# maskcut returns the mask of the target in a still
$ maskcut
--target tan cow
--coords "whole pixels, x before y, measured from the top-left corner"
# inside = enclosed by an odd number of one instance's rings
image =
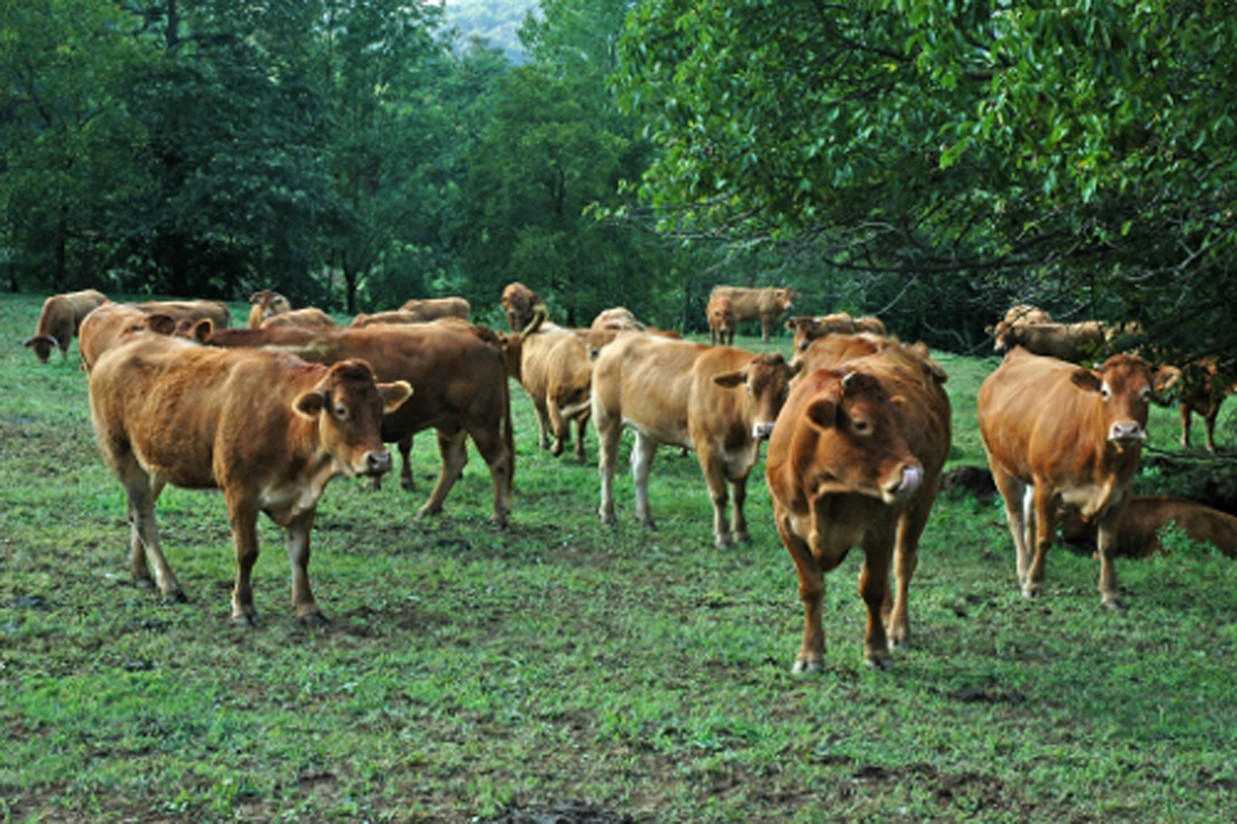
[[[574,455],[580,461],[585,460],[584,441],[585,430],[591,411],[592,362],[587,343],[579,334],[548,322],[544,305],[534,311],[533,321],[519,335],[506,338],[505,346],[516,354],[507,358],[508,373],[519,381],[532,400],[538,423],[540,448],[550,450],[554,456],[561,455],[571,438],[571,423],[575,424],[576,433]]]
[[[231,324],[231,309],[222,301],[202,299],[186,301],[148,301],[131,304],[149,313],[167,315],[176,321],[185,320],[195,321],[209,318],[215,329],[228,329]]]
[[[501,297],[501,301],[509,328],[513,332],[521,332],[533,321],[534,308],[545,303],[540,295],[519,282],[514,282],[507,285],[504,289]]]
[[[978,397],[978,422],[994,480],[1004,499],[1007,519],[1016,547],[1018,578],[1025,598],[1042,593],[1045,561],[1054,533],[1053,515],[1058,506],[1074,507],[1097,524],[1101,565],[1099,585],[1105,607],[1123,609],[1113,561],[1119,527],[1131,497],[1131,480],[1138,471],[1152,393],[1165,390],[1172,377],[1165,368],[1154,373],[1143,359],[1126,354],[1112,356],[1094,371],[1054,358],[1037,356],[1019,347],[1012,351],[982,385]]]
[[[637,519],[648,528],[654,528],[648,500],[648,478],[657,444],[667,444],[694,448],[713,501],[715,545],[725,548],[733,539],[748,540],[744,509],[747,477],[759,456],[759,442],[768,436],[783,401],[793,371],[780,354],[757,355],[734,347],[711,346],[642,334],[621,335],[601,352],[594,365],[592,412],[599,439],[599,468],[601,476],[601,517],[604,524],[616,521],[612,487],[622,428],[629,424],[636,434],[631,459],[635,484]],[[734,495],[734,513],[729,528],[726,521],[727,483]]]
[[[1104,325],[1098,321],[1084,321],[1076,323],[1042,323],[998,324],[994,333],[994,349],[999,352],[1008,352],[1019,345],[1031,353],[1076,363],[1099,357],[1104,352],[1107,338]]]
[[[284,353],[216,349],[158,335],[138,334],[102,355],[90,373],[89,390],[93,423],[104,459],[125,488],[131,525],[131,569],[138,584],[150,585],[152,565],[155,583],[166,599],[185,600],[183,592],[162,551],[153,509],[165,483],[190,489],[222,489],[232,529],[237,568],[232,598],[232,619],[252,623],[256,617],[250,580],[258,554],[257,517],[262,511],[287,531],[287,550],[292,566],[292,600],[301,621],[323,620],[309,585],[310,531],[318,502],[327,483],[337,475],[364,476],[387,472],[392,461],[380,438],[380,418],[403,403],[412,391],[406,382],[377,384],[368,364],[353,359],[328,367],[309,364]]]
[[[306,307],[277,313],[263,319],[260,324],[260,328],[266,328],[288,326],[308,328],[328,328],[336,325],[332,317],[324,311],[315,307]]]
[[[1156,554],[1166,554],[1161,538],[1163,529],[1174,524],[1190,539],[1196,542],[1210,543],[1230,558],[1237,558],[1237,517],[1193,500],[1171,496],[1139,496],[1132,499],[1120,524],[1114,555],[1121,557],[1143,558]],[[1062,535],[1068,542],[1093,546],[1096,538],[1096,530],[1093,524],[1086,522],[1076,510],[1064,509],[1057,512],[1060,519]]]
[[[494,484],[493,522],[499,526],[507,524],[515,466],[507,375],[502,350],[493,332],[467,324],[440,321],[436,323],[409,325],[340,326],[323,330],[288,327],[216,331],[209,343],[227,347],[278,347],[310,361],[329,365],[343,359],[361,358],[369,362],[380,380],[404,380],[416,388],[415,396],[382,421],[382,440],[398,444],[404,460],[401,469],[401,486],[411,489],[412,481],[406,448],[411,447],[411,435],[428,428],[436,429],[442,461],[440,474],[428,501],[419,509],[418,518],[441,513],[446,497],[462,473],[467,460],[466,441],[470,436],[488,466]]]
[[[131,304],[106,301],[83,318],[79,332],[79,347],[83,367],[88,373],[105,352],[128,339],[133,334],[147,331],[165,335],[172,335],[177,333],[177,322],[167,315],[146,312]],[[192,330],[187,326],[181,337],[192,337]]]
[[[71,340],[77,333],[84,318],[93,310],[108,300],[104,294],[94,289],[49,296],[44,302],[36,327],[35,333],[23,342],[23,346],[33,349],[39,362],[46,363],[52,350],[58,348],[65,360]]]
[[[248,300],[252,304],[247,323],[250,328],[260,328],[264,320],[275,315],[291,311],[292,307],[290,301],[283,295],[268,289],[263,289],[252,294]]]
[[[733,345],[736,323],[733,303],[728,296],[713,294],[706,307],[706,316],[710,332],[710,345]]]
[[[812,341],[832,334],[849,335],[866,333],[885,337],[888,333],[885,324],[877,316],[864,316],[856,318],[845,312],[839,312],[817,317],[804,316],[788,319],[785,327],[793,333],[792,348],[797,358],[801,352],[805,351]]]
[[[789,287],[773,288],[775,287],[751,288],[720,285],[714,287],[710,295],[710,300],[716,296],[725,296],[731,300],[736,323],[751,321],[760,321],[762,333],[762,340],[767,342],[772,328],[781,321],[783,315],[793,307],[793,300],[800,295]]]
[[[766,471],[778,531],[796,567],[805,614],[804,634],[794,671],[820,671],[824,665],[825,637],[821,617],[826,572],[838,566],[854,546],[865,553],[859,588],[869,613],[865,632],[865,660],[874,667],[890,666],[889,642],[899,646],[909,641],[909,584],[917,564],[919,542],[938,492],[941,470],[949,452],[951,440],[951,406],[943,385],[947,377],[921,344],[910,347],[876,335],[831,335],[814,341],[804,356],[802,370],[778,419],[769,446]],[[897,571],[896,599],[890,579],[891,565]]]
[[[469,302],[462,297],[415,299],[406,301],[399,309],[400,312],[407,313],[418,316],[423,323],[446,318],[457,318],[461,320],[469,321],[471,309]]]

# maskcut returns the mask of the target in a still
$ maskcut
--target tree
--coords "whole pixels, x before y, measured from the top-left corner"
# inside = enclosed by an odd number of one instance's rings
[[[925,284],[911,292],[946,291],[967,301],[951,323],[972,324],[1017,295],[1106,316],[1133,316],[1152,326],[1157,337],[1184,346],[1190,330],[1220,326],[1215,296],[1237,286],[1232,261],[1237,225],[1232,212],[1237,175],[1234,67],[1237,27],[1217,3],[1135,2],[975,3],[911,0],[868,2],[651,0],[636,7],[621,45],[620,102],[645,119],[659,153],[643,180],[642,192],[668,231],[771,243],[817,255],[836,269]],[[1222,338],[1189,341],[1193,349],[1237,351],[1237,329],[1227,323]]]

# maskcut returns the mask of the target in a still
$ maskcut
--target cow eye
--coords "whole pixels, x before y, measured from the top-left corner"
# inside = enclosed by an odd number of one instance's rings
[[[1150,388],[1144,388],[1140,394],[1141,400],[1145,403],[1149,401],[1152,394]]]
[[[870,432],[871,426],[867,421],[861,420],[855,420],[853,424],[855,431],[862,434]]]
[[[1106,385],[1101,387],[1100,393],[1102,401],[1108,401],[1111,397],[1111,391]]]
[[[348,415],[348,411],[347,407],[341,404],[337,404],[335,407],[335,415],[338,419],[342,420],[346,419]]]

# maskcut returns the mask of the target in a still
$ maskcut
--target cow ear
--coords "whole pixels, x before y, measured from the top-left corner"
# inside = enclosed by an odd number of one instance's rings
[[[161,313],[147,315],[145,322],[146,328],[160,335],[170,336],[175,332],[177,325],[176,320],[169,315]]]
[[[1078,368],[1073,371],[1071,375],[1071,379],[1073,383],[1084,390],[1094,392],[1099,392],[1102,386],[1102,381],[1101,377],[1091,370],[1083,368]]]
[[[203,344],[207,343],[213,336],[214,327],[212,322],[209,318],[200,320],[191,328],[190,339]]]
[[[295,411],[304,416],[310,418],[316,418],[327,404],[327,393],[324,391],[313,390],[305,393],[299,396],[294,403],[294,407]]]
[[[378,384],[378,390],[384,401],[384,413],[390,413],[398,408],[413,395],[414,390],[407,381],[397,381],[392,383],[384,383]]]
[[[831,398],[823,397],[817,399],[810,404],[805,411],[805,415],[810,422],[822,429],[832,428],[836,425],[837,413],[837,405]]]
[[[744,384],[747,378],[746,370],[715,375],[714,379],[715,383],[725,388],[734,388]]]

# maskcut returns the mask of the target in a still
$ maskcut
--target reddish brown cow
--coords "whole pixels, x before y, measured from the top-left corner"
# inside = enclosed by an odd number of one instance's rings
[[[766,472],[778,531],[795,565],[805,612],[805,629],[795,671],[821,671],[826,640],[821,619],[826,573],[840,564],[853,546],[861,547],[865,556],[858,589],[869,610],[865,636],[865,658],[872,666],[885,667],[891,663],[888,644],[903,645],[909,640],[909,584],[917,564],[919,541],[937,495],[940,474],[951,445],[951,407],[943,386],[946,376],[921,344],[910,348],[876,335],[832,335],[816,340],[804,355],[803,369],[779,417],[770,441]],[[890,565],[897,575],[896,599],[892,596]]]
[[[1144,558],[1157,553],[1166,553],[1161,538],[1162,529],[1175,524],[1190,540],[1212,544],[1230,558],[1237,558],[1237,517],[1201,503],[1183,498],[1168,496],[1139,496],[1132,499],[1119,526],[1114,556]],[[1096,534],[1094,525],[1086,522],[1076,510],[1064,509],[1059,511],[1062,535],[1068,542],[1094,545]]]
[[[793,306],[793,300],[800,296],[789,287],[775,288],[771,287],[759,288],[750,288],[719,285],[713,288],[709,300],[716,296],[725,296],[731,300],[736,323],[751,321],[760,321],[762,333],[762,341],[769,341],[770,331]]]
[[[106,296],[94,289],[50,296],[45,300],[34,334],[23,342],[23,346],[33,349],[39,362],[46,363],[52,350],[58,348],[65,360],[71,340],[77,333],[84,318],[93,310],[108,300]]]
[[[540,295],[533,291],[523,284],[518,282],[513,282],[504,288],[501,299],[509,329],[513,332],[519,332],[525,329],[532,321],[535,307],[545,303]]]
[[[231,312],[226,303],[214,300],[192,300],[190,301],[154,301],[138,302],[133,305],[148,313],[167,315],[176,321],[185,320],[195,321],[209,318],[215,329],[225,329],[231,326]]]
[[[1165,368],[1153,374],[1145,360],[1126,354],[1112,356],[1095,371],[1015,348],[982,384],[978,398],[979,427],[995,482],[1004,499],[1007,518],[1017,553],[1017,573],[1024,596],[1031,598],[1042,593],[1046,555],[1054,533],[1053,515],[1059,505],[1077,508],[1084,518],[1097,523],[1101,566],[1099,585],[1104,606],[1121,610],[1122,606],[1113,560],[1121,520],[1129,503],[1131,480],[1138,470],[1152,392],[1164,390],[1172,378]]]
[[[102,355],[90,373],[89,390],[93,422],[103,457],[125,488],[131,525],[131,568],[137,583],[150,586],[152,565],[155,582],[165,598],[183,600],[184,593],[161,550],[154,505],[165,483],[192,489],[221,489],[226,503],[236,555],[237,573],[232,599],[233,620],[253,622],[256,617],[250,579],[258,554],[256,520],[262,511],[287,531],[287,550],[292,566],[292,600],[301,621],[323,620],[309,585],[310,531],[318,501],[328,481],[337,475],[377,475],[390,469],[391,459],[380,438],[380,418],[403,403],[412,390],[405,382],[378,385],[368,364],[353,359],[328,367],[308,364],[285,353],[220,350],[161,335],[138,334]]]
[[[260,328],[264,320],[275,315],[291,311],[292,307],[290,301],[283,295],[268,289],[262,289],[250,295],[249,301],[252,305],[247,323],[249,328]]]
[[[306,307],[298,309],[292,309],[271,315],[261,321],[260,328],[291,326],[307,328],[328,328],[336,325],[332,317],[324,311],[315,307]]]
[[[343,326],[327,329],[284,328],[223,330],[215,333],[210,342],[222,346],[274,346],[289,351],[306,360],[329,365],[343,359],[361,358],[370,363],[380,380],[405,380],[417,389],[413,398],[382,420],[382,440],[399,444],[402,454],[415,433],[431,427],[436,430],[443,466],[429,500],[419,509],[418,518],[441,513],[445,499],[467,463],[466,441],[470,436],[491,471],[494,487],[493,523],[506,525],[512,491],[514,460],[507,375],[502,352],[493,332],[461,323],[440,321],[432,324],[406,325]],[[411,473],[405,452],[400,485],[411,488]]]
[[[658,443],[694,448],[713,500],[715,545],[725,547],[734,539],[748,540],[744,509],[747,477],[759,456],[759,442],[768,436],[783,402],[793,370],[779,353],[758,355],[731,347],[711,346],[641,334],[621,335],[601,352],[594,365],[592,412],[599,439],[601,486],[601,515],[603,523],[615,522],[612,486],[622,427],[629,424],[636,433],[631,458],[636,491],[637,518],[648,528],[654,527],[648,500],[648,476]],[[732,524],[727,525],[728,482],[734,496]]]
[[[406,301],[398,311],[414,315],[419,317],[419,322],[427,322],[447,318],[456,318],[466,321],[470,318],[471,307],[467,300],[461,297],[447,297],[443,298],[413,299]]]
[[[710,339],[711,345],[724,345],[729,346],[733,344],[736,322],[733,304],[730,298],[723,295],[713,294],[706,307],[706,316],[710,331]]]
[[[845,311],[817,317],[801,316],[787,320],[786,328],[794,334],[792,348],[796,355],[806,350],[812,341],[833,334],[849,335],[866,333],[881,336],[887,335],[887,330],[883,322],[875,316],[866,316],[855,318]]]

